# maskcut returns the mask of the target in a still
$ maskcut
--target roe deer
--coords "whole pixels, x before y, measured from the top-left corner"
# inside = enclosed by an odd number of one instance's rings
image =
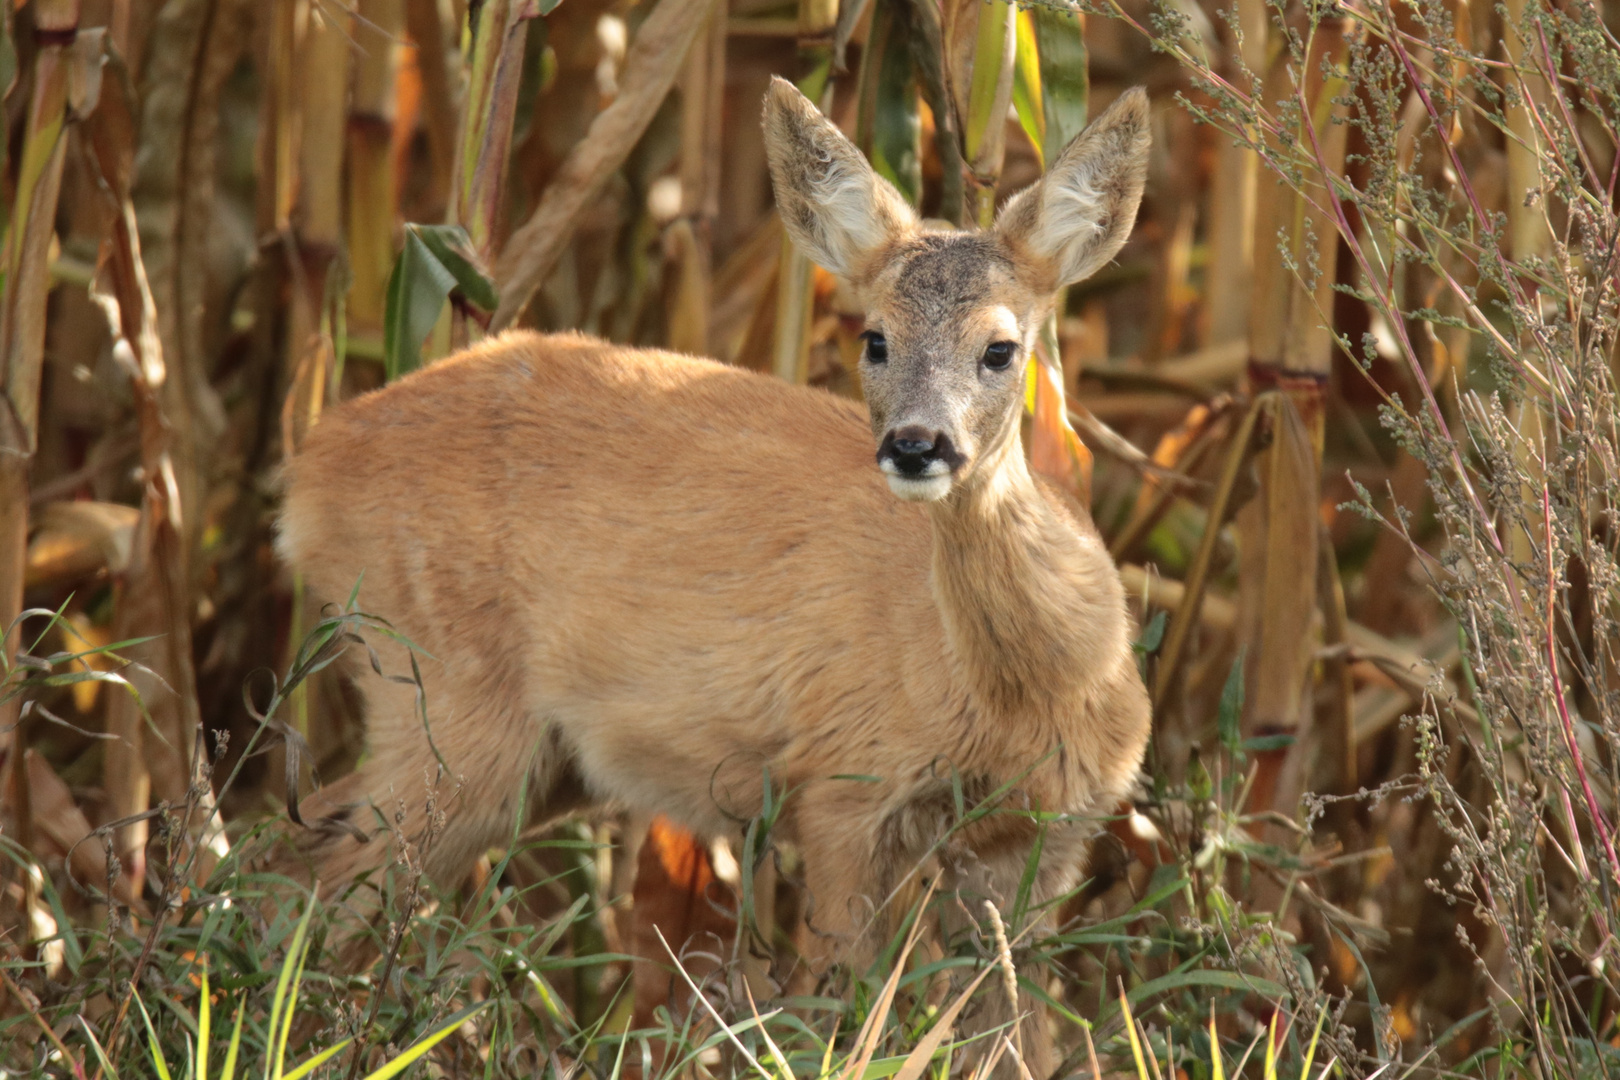
[[[867,407],[718,363],[567,335],[503,335],[329,413],[291,464],[279,548],[321,600],[340,601],[363,576],[361,602],[432,655],[421,663],[433,746],[461,785],[424,860],[427,876],[452,885],[509,832],[522,799],[535,822],[604,801],[665,814],[708,836],[761,808],[762,774],[793,790],[778,827],[801,847],[818,947],[858,960],[871,918],[904,874],[935,848],[945,884],[1010,904],[1038,833],[1033,809],[1068,816],[1048,825],[1033,904],[1061,894],[1076,878],[1088,828],[1074,818],[1111,807],[1138,770],[1150,724],[1120,577],[1087,515],[1030,475],[1019,442],[1025,364],[1058,287],[1088,276],[1118,252],[1135,222],[1149,144],[1146,95],[1131,90],[1069,145],[1041,182],[1012,199],[986,233],[929,227],[790,83],[776,79],[766,98],[764,125],[778,208],[791,241],[852,286],[869,312],[861,376]],[[370,830],[367,841],[335,827],[310,830],[300,841],[328,895],[389,858],[378,820],[411,836],[425,827],[421,787],[438,766],[409,687],[364,678],[371,757],[355,773],[313,794],[306,812]],[[955,784],[980,799],[1011,784],[1000,811],[952,831]],[[1046,1045],[1038,1031],[1025,1042],[1028,1065],[1044,1080]]]

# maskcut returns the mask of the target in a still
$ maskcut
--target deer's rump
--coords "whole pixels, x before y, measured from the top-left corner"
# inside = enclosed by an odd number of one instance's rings
[[[596,796],[622,798],[691,819],[694,803],[747,813],[764,765],[808,754],[834,772],[873,772],[879,763],[860,759],[865,723],[882,723],[887,744],[907,737],[907,716],[865,716],[851,701],[892,699],[894,686],[938,665],[944,642],[929,586],[930,524],[922,509],[891,498],[876,467],[864,411],[852,403],[703,360],[617,347],[581,336],[507,335],[346,405],[324,418],[290,468],[280,548],[322,602],[341,602],[360,581],[359,607],[387,619],[433,658],[423,661],[430,723],[452,770],[471,774],[493,753],[528,754],[542,730],[559,731]],[[373,754],[421,736],[420,724],[363,678]]]

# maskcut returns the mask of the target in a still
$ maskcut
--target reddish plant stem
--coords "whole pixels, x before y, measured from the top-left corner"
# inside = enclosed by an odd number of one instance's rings
[[[1620,860],[1606,820],[1596,800],[1566,701],[1559,673],[1559,662],[1555,631],[1556,574],[1554,566],[1554,538],[1550,509],[1550,494],[1548,486],[1543,483],[1542,498],[1547,560],[1546,647],[1553,693],[1565,737],[1593,826],[1601,843],[1616,885],[1620,887]],[[1571,819],[1572,843],[1579,843],[1579,833],[1574,831],[1575,823]]]

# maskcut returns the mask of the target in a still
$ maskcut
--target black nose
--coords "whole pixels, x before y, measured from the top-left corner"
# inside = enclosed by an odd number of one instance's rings
[[[914,476],[922,474],[930,463],[939,456],[937,452],[939,439],[925,428],[912,425],[890,431],[879,451],[879,457],[891,460],[903,475]]]

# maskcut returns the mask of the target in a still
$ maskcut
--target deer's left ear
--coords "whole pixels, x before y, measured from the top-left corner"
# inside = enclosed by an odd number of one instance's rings
[[[995,231],[1020,266],[1035,276],[1043,288],[1052,289],[1087,278],[1116,255],[1131,232],[1144,187],[1150,145],[1149,110],[1147,94],[1140,87],[1129,89],[1065,148],[1040,182],[1022,191],[1008,203],[996,220]]]

